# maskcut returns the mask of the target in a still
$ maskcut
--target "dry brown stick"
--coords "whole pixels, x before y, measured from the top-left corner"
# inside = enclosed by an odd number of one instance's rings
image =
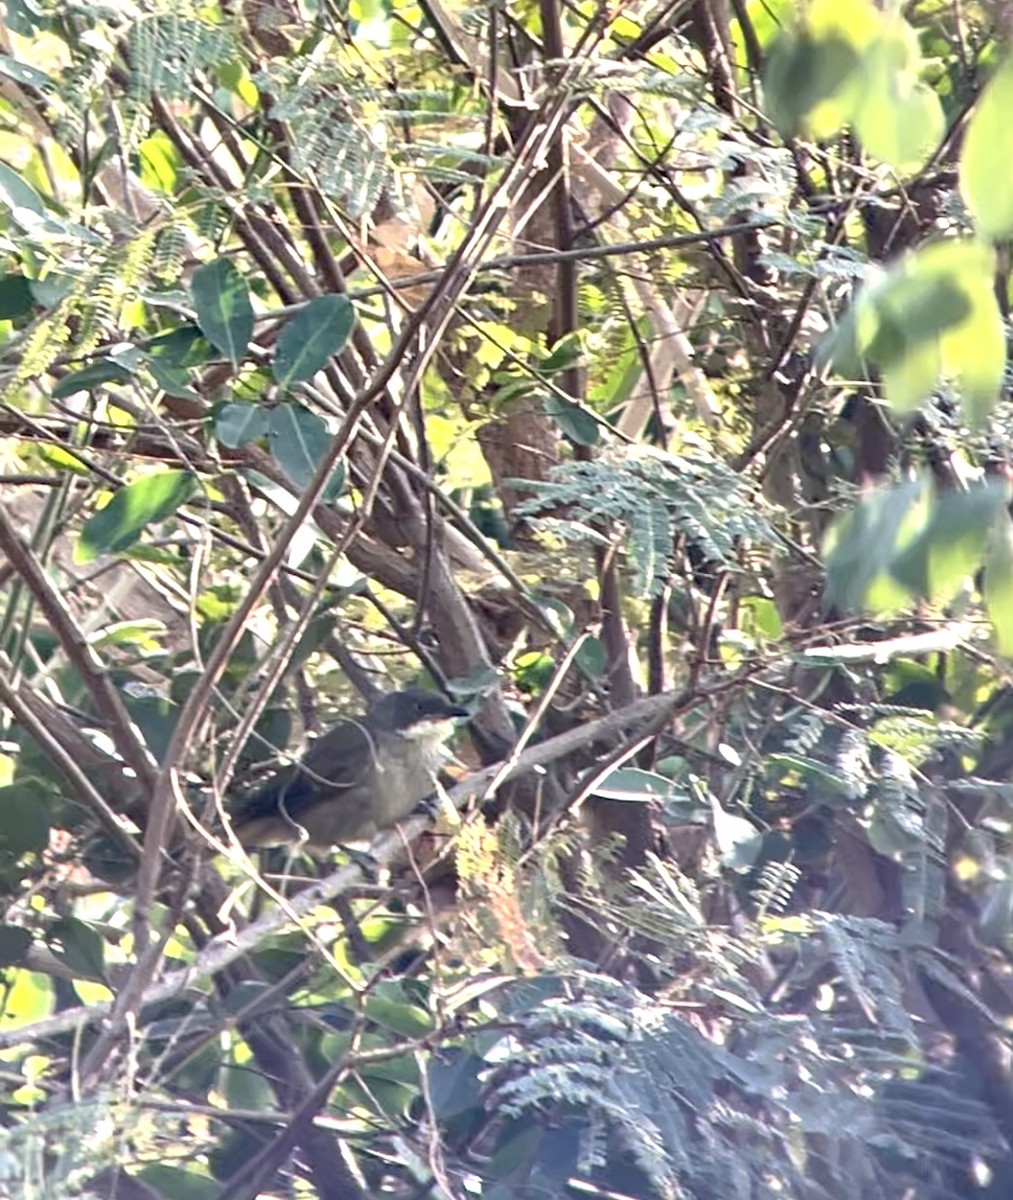
[[[91,697],[124,763],[133,770],[142,789],[149,792],[157,778],[154,760],[138,734],[119,694],[101,662],[58,591],[36,557],[19,536],[4,508],[0,505],[0,548],[24,582],[45,616],[70,662],[75,667]]]
[[[18,724],[29,734],[70,786],[81,803],[93,813],[110,837],[133,859],[139,858],[140,848],[119,817],[98,792],[79,765],[34,711],[4,674],[0,674],[0,699],[12,712]]]

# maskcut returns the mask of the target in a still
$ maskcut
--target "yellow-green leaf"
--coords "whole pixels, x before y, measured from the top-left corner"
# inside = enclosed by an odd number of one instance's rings
[[[979,230],[984,236],[996,241],[1013,236],[1013,56],[1001,65],[976,105],[967,130],[960,161],[960,186],[962,195],[975,220]]]

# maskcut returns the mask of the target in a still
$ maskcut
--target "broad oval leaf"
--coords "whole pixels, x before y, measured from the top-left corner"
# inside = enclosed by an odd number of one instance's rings
[[[903,529],[915,526],[926,519],[922,512],[927,502],[925,484],[918,479],[893,487],[877,487],[862,494],[853,509],[838,519],[830,528],[825,545],[827,602],[847,612],[861,608],[878,578],[888,571]]]
[[[20,274],[9,274],[0,280],[0,319],[8,320],[30,315],[35,303],[28,277]]]
[[[274,456],[291,482],[299,488],[305,487],[313,477],[321,459],[330,447],[331,435],[321,419],[301,405],[284,403],[271,410],[268,421],[267,433]],[[324,500],[334,500],[344,489],[344,473],[343,464],[338,463],[323,495]]]
[[[3,813],[3,821],[0,827],[0,866],[4,859],[17,858],[28,852],[40,852],[47,844],[50,837],[51,797],[38,779],[17,782],[0,788],[0,809]]]
[[[86,521],[75,551],[76,561],[86,563],[101,554],[122,551],[134,543],[147,526],[170,516],[187,500],[194,490],[196,481],[191,472],[176,470],[153,474],[121,488],[102,509]]]
[[[213,1200],[220,1195],[220,1186],[216,1180],[168,1163],[148,1163],[137,1173],[137,1178],[154,1190],[156,1195],[166,1197],[166,1200]]]
[[[311,300],[286,324],[279,335],[273,366],[274,377],[283,388],[308,379],[324,368],[332,357],[341,351],[348,342],[355,320],[355,313],[351,302],[345,295],[329,294]]]
[[[594,788],[593,795],[607,799],[640,803],[658,799],[664,799],[670,794],[672,786],[671,781],[664,776],[637,768],[620,768],[613,771]]]
[[[964,580],[981,565],[988,531],[1007,502],[1008,490],[1005,483],[988,482],[961,492],[947,492],[933,497],[928,521],[911,543],[898,554],[890,568],[891,574],[910,593],[930,599],[945,601],[951,598]]]
[[[1009,57],[999,68],[975,106],[964,141],[959,168],[961,193],[981,233],[994,242],[1013,236],[1013,182],[1010,168],[1013,158],[1013,58]]]
[[[106,357],[96,361],[81,369],[65,376],[52,388],[52,393],[55,398],[62,398],[78,392],[91,391],[107,382],[125,382],[131,378],[131,370],[123,363],[111,357]]]
[[[248,286],[233,262],[227,258],[219,258],[197,268],[192,275],[191,291],[199,328],[216,349],[234,363],[239,363],[245,356],[253,331],[254,314]]]
[[[32,937],[29,931],[20,926],[12,925],[0,925],[0,968],[20,965],[24,960],[32,943]]]
[[[593,414],[578,404],[554,393],[550,393],[542,398],[543,410],[559,427],[568,439],[578,445],[589,446],[597,445],[599,438],[599,425]]]
[[[945,133],[945,119],[938,96],[918,78],[921,64],[917,37],[909,24],[896,15],[881,13],[876,18],[877,32],[865,48],[862,63],[862,89],[853,118],[859,136],[868,152],[906,175],[919,170]]]
[[[103,980],[105,976],[104,952],[105,942],[93,926],[73,916],[65,916],[52,923],[46,931],[46,940],[50,948],[74,974],[82,977]]]
[[[816,39],[808,31],[798,31],[778,39],[772,50],[764,77],[764,91],[769,114],[780,132],[787,137],[796,136],[804,130],[813,111],[833,100],[859,69],[860,59],[856,49],[846,37],[836,33]],[[848,119],[847,109],[843,106],[833,116],[828,134]]]
[[[40,195],[20,174],[5,163],[0,162],[0,202],[11,210],[24,209],[40,217],[46,216],[46,207]]]
[[[947,239],[904,256],[859,295],[855,308],[855,341],[857,352],[882,369],[886,397],[892,406],[903,413],[923,405],[942,377],[958,381],[968,422],[979,426],[997,400],[1005,369],[1006,354],[1003,324],[993,289],[994,252],[983,243],[965,239]]]
[[[266,435],[268,428],[268,414],[264,409],[253,403],[227,402],[221,406],[214,420],[214,432],[217,439],[222,445],[230,449],[236,449],[250,442]]]

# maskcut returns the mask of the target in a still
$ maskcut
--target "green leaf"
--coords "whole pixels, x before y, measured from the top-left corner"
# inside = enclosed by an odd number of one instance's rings
[[[0,280],[0,319],[9,320],[30,315],[35,303],[28,277],[18,274],[9,274]]]
[[[87,563],[104,553],[116,553],[132,545],[148,525],[168,518],[190,497],[197,483],[191,472],[174,470],[157,472],[120,489],[103,508],[86,521],[74,553],[78,562]]]
[[[984,244],[964,239],[948,239],[928,246],[904,257],[860,293],[855,308],[855,338],[857,351],[882,369],[886,396],[891,405],[903,413],[923,404],[941,379],[955,379],[961,386],[965,413],[970,423],[979,425],[997,401],[1005,370],[1006,353],[1003,323],[993,289],[994,252]]]
[[[220,443],[230,449],[235,449],[267,435],[269,421],[267,412],[257,404],[228,402],[220,407],[214,419],[214,435]]]
[[[341,351],[348,342],[355,320],[355,312],[350,300],[345,295],[329,294],[312,300],[286,324],[279,335],[273,366],[275,379],[283,388],[308,379],[324,368],[332,357]]]
[[[930,599],[945,601],[950,599],[964,580],[981,565],[987,532],[1006,503],[1008,494],[1005,483],[989,482],[962,492],[948,492],[935,496],[931,502],[929,520],[914,539],[896,558],[891,566],[891,575],[911,593]]]
[[[4,54],[0,54],[0,73],[18,83],[35,89],[41,92],[56,91],[55,84],[52,78],[43,72]]]
[[[200,329],[216,349],[234,363],[242,362],[253,334],[254,314],[248,286],[233,262],[227,258],[219,258],[197,268],[192,275],[191,292]]]
[[[862,58],[862,89],[852,118],[861,141],[869,153],[905,174],[917,172],[945,133],[945,119],[938,96],[918,78],[921,67],[917,38],[911,26],[893,13],[879,16],[877,33],[865,48]]]
[[[22,965],[32,943],[32,938],[30,932],[20,926],[8,925],[0,925],[0,968]]]
[[[597,445],[600,436],[598,422],[588,410],[570,400],[551,392],[542,398],[543,409],[548,416],[553,419],[567,437],[576,444],[586,446]]]
[[[608,655],[604,644],[600,638],[589,636],[582,643],[575,657],[575,661],[590,677],[599,677],[605,674],[608,666]]]
[[[368,996],[365,1003],[365,1014],[368,1019],[389,1030],[407,1037],[417,1037],[431,1032],[433,1023],[429,1014],[408,998],[400,983],[392,980],[379,982]]]
[[[125,647],[143,654],[150,654],[159,651],[167,631],[165,623],[160,619],[152,617],[125,621],[114,622],[102,628],[88,638],[89,644],[96,649],[108,646]]]
[[[103,980],[105,976],[104,947],[103,939],[89,924],[75,917],[67,916],[57,920],[50,925],[46,933],[46,940],[50,947],[72,972],[82,977]]]
[[[0,823],[0,854],[17,858],[26,853],[41,851],[50,841],[50,811],[53,801],[49,791],[35,778],[0,787],[0,810],[3,814],[3,819]]]
[[[1000,241],[1013,236],[1013,122],[1013,55],[998,69],[976,104],[964,139],[959,168],[961,193],[982,235],[994,241]]]
[[[320,418],[301,405],[285,403],[271,409],[268,420],[267,433],[274,456],[292,483],[299,488],[305,487],[315,474],[318,464],[331,445],[331,435]],[[333,500],[343,492],[345,481],[344,464],[338,463],[324,493],[324,500]]]
[[[26,209],[40,217],[46,216],[45,204],[38,192],[15,171],[4,162],[0,162],[0,203],[12,210],[19,208]]]
[[[850,799],[855,799],[853,785],[837,771],[825,766],[814,760],[787,753],[775,753],[766,758],[766,767],[773,772],[779,768],[782,773],[796,772],[804,779],[811,783],[819,784],[829,792]],[[820,796],[821,801],[827,800],[826,794]]]
[[[160,765],[164,760],[179,716],[178,707],[165,697],[155,695],[129,696],[125,697],[125,704],[132,719],[138,727],[151,754]]]
[[[214,1200],[221,1192],[219,1182],[189,1170],[163,1163],[148,1163],[138,1173],[138,1178],[168,1200]]]
[[[91,391],[103,384],[110,382],[125,382],[131,378],[131,371],[122,363],[111,357],[106,357],[64,377],[52,388],[53,397],[62,398],[78,392]]]
[[[851,120],[863,101],[867,85],[862,69],[869,49],[883,34],[883,19],[870,0],[810,0],[802,19],[774,42],[763,81],[768,110],[775,123],[788,137],[808,130],[816,140],[830,137]]]
[[[540,374],[547,375],[557,373],[577,365],[581,359],[582,351],[581,339],[579,333],[573,332],[560,339],[545,358],[539,363],[537,368]]]
[[[987,612],[995,630],[998,649],[1005,655],[1013,655],[1013,527],[1008,510],[1004,507],[997,515],[989,534],[984,561],[983,593]]]
[[[920,511],[926,502],[926,486],[923,481],[909,481],[897,487],[879,487],[863,493],[854,508],[834,523],[828,534],[825,551],[826,565],[826,601],[846,612],[856,611],[864,605],[873,585],[890,567],[903,525],[925,520]]]
[[[429,1084],[427,1091],[434,1115],[443,1123],[479,1105],[482,1089],[480,1078],[485,1069],[484,1061],[461,1047],[449,1046],[429,1056],[426,1066],[426,1074]]]
[[[190,386],[190,377],[187,371],[173,367],[169,367],[157,359],[150,359],[147,365],[149,371],[157,386],[165,393],[170,396],[188,399],[202,403],[204,398]]]
[[[150,358],[160,360],[165,366],[179,369],[203,365],[208,360],[210,353],[209,343],[198,326],[193,324],[185,324],[153,338],[145,344],[144,349]]]
[[[636,768],[620,768],[613,771],[594,788],[593,795],[608,799],[640,803],[666,798],[671,790],[671,781],[663,776]]]
[[[855,76],[861,61],[857,48],[845,35],[836,32],[817,38],[806,30],[791,32],[776,41],[769,58],[763,81],[767,110],[776,127],[786,137],[793,137],[803,132],[813,111],[840,95],[846,83]],[[826,116],[820,123],[821,131],[828,136],[847,120],[847,107],[842,105],[827,122]]]

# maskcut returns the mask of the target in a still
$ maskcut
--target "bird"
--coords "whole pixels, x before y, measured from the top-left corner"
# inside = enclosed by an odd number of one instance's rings
[[[241,845],[247,849],[297,844],[315,852],[371,839],[407,816],[435,791],[437,774],[447,754],[442,744],[452,732],[456,720],[469,716],[468,711],[423,688],[415,686],[381,695],[362,716],[343,719],[316,739],[300,760],[283,769],[258,790],[234,803],[231,814],[232,827]]]

